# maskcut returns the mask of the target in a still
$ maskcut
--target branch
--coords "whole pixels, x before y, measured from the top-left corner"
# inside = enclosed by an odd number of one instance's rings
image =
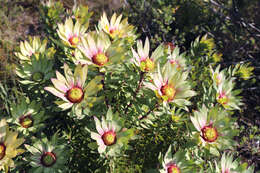
[[[144,115],[137,119],[141,120],[145,118],[152,112],[156,110],[159,106],[159,102],[157,102],[154,107],[155,108],[151,109]]]
[[[140,77],[138,84],[138,86],[135,91],[133,97],[134,97],[132,101],[135,100],[138,93],[139,92],[142,85],[143,79],[144,81],[144,76],[145,72],[141,72]],[[125,114],[127,114],[129,107],[131,107],[133,103],[133,102],[130,101],[130,102],[127,106],[125,110]]]
[[[237,10],[235,14],[236,15],[238,20],[237,21],[233,21],[233,23],[238,23],[242,25],[246,30],[252,34],[251,31],[247,28],[250,28],[260,33],[260,28],[257,28],[254,23],[249,23],[245,22],[245,19],[241,17],[241,16],[238,12]],[[222,5],[218,3],[213,0],[210,0],[211,3],[215,6],[222,9],[227,10],[230,14],[230,9],[229,9]],[[222,14],[217,13],[215,10],[211,10],[215,13],[216,13],[223,18],[227,20],[233,20],[230,17],[226,16],[225,16]],[[259,37],[259,35],[256,35],[254,34],[255,36]],[[238,8],[234,7],[232,8],[236,9]]]
[[[105,73],[101,72],[100,73],[103,77],[103,79],[101,81],[101,84],[102,82],[104,93],[106,89],[105,81],[104,83],[105,77]],[[109,108],[110,104],[109,106],[109,103],[108,99],[105,93],[105,103],[107,108]]]

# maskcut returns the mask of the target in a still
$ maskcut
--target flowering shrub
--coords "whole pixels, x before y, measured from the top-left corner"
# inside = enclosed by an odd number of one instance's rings
[[[137,40],[138,36],[133,25],[129,24],[126,18],[121,21],[122,15],[114,14],[110,17],[104,13],[94,31],[88,28],[90,15],[87,8],[75,6],[72,11],[63,12],[60,2],[50,2],[42,4],[42,19],[46,28],[46,38],[42,41],[37,37],[20,43],[20,51],[15,53],[19,62],[16,68],[16,72],[22,91],[19,98],[11,106],[11,115],[6,118],[11,127],[20,133],[21,138],[17,138],[18,133],[10,131],[4,118],[0,123],[0,168],[7,172],[11,171],[49,172],[164,172],[170,173],[193,172],[224,172],[253,172],[253,166],[248,168],[246,163],[241,166],[237,166],[238,161],[233,161],[232,157],[224,155],[224,150],[233,150],[236,145],[234,138],[237,134],[237,126],[235,118],[231,116],[234,110],[239,109],[242,104],[239,96],[240,90],[234,90],[238,67],[220,70],[216,65],[221,56],[215,49],[214,40],[206,37],[198,38],[192,43],[190,50],[181,53],[178,47],[160,43],[154,51],[150,46],[149,37],[145,41]],[[18,148],[24,143],[24,150]],[[84,14],[82,19],[78,14]],[[24,155],[15,157],[20,154]]]

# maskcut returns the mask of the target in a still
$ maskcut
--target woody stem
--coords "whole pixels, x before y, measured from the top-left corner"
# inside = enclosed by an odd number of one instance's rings
[[[154,108],[149,110],[147,113],[139,118],[137,119],[141,120],[145,118],[152,112],[156,110],[159,106],[159,102],[157,102],[154,106]]]
[[[139,92],[142,85],[143,79],[144,81],[144,76],[145,72],[141,72],[140,74],[140,78],[138,84],[138,85],[133,95],[133,100],[129,102],[130,103],[126,106],[125,110],[125,114],[127,114],[129,107],[131,107],[133,103],[133,102],[136,98],[136,97]]]
[[[100,73],[103,77],[102,81],[101,79],[101,83],[103,86],[104,93],[106,91],[105,78],[105,73],[101,72]],[[109,102],[107,97],[105,93],[105,103],[107,108],[109,108]]]

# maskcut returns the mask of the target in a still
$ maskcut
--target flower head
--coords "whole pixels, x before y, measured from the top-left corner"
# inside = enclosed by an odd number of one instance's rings
[[[88,6],[81,5],[79,6],[76,4],[75,3],[72,9],[72,18],[74,18],[78,21],[86,28],[88,28],[89,24],[90,18],[93,14],[93,12],[89,12],[89,10]]]
[[[103,13],[103,15],[100,20],[99,23],[100,28],[105,32],[111,36],[109,37],[116,38],[121,38],[130,37],[134,35],[133,31],[134,27],[133,26],[128,24],[127,18],[121,21],[122,17],[122,14],[118,16],[114,13],[109,23],[106,13]]]
[[[5,170],[7,173],[9,167],[14,167],[14,163],[12,159],[16,157],[18,155],[23,153],[25,151],[22,149],[17,149],[24,141],[24,139],[22,138],[17,138],[18,134],[17,132],[11,131],[10,131],[5,119],[2,119],[0,122],[0,170]]]
[[[48,40],[41,41],[39,37],[32,37],[34,38],[29,37],[29,43],[28,41],[20,42],[20,52],[16,52],[15,54],[22,62],[25,61],[30,61],[30,57],[34,54],[37,58],[37,54],[42,53],[44,53],[46,49],[47,41]]]
[[[219,149],[227,148],[231,148],[233,144],[232,143],[232,137],[236,134],[237,130],[236,132],[232,127],[233,120],[227,117],[225,112],[217,107],[215,107],[209,110],[203,104],[203,107],[198,111],[194,111],[194,116],[191,116],[191,120],[194,126],[199,133],[193,137],[198,137],[203,146],[208,147],[215,147]]]
[[[26,98],[22,97],[19,103],[13,103],[11,106],[11,112],[13,119],[10,121],[18,125],[17,130],[21,132],[25,135],[28,135],[30,131],[31,132],[36,132],[36,130],[38,130],[44,125],[42,124],[43,120],[47,117],[44,116],[44,112],[41,108],[41,103],[36,103],[36,101],[33,101],[28,103],[26,100]]]
[[[59,36],[64,42],[67,45],[71,47],[77,47],[79,43],[80,43],[83,36],[84,36],[87,29],[83,26],[77,21],[74,26],[73,21],[71,18],[67,18],[65,22],[65,24],[58,24],[58,28],[57,32]]]
[[[240,108],[238,107],[242,104],[241,101],[240,97],[236,96],[240,93],[240,90],[233,90],[234,86],[235,86],[234,79],[235,78],[227,78],[225,75],[224,70],[220,71],[219,72],[220,66],[218,66],[215,71],[211,68],[213,84],[216,91],[217,92],[216,95],[217,102],[222,105],[225,109],[231,109],[229,110],[237,109],[239,110]]]
[[[222,59],[223,54],[221,53],[217,52],[213,54],[212,57],[214,62],[216,63],[221,61]]]
[[[124,57],[122,53],[123,52],[120,52],[119,48],[115,48],[115,46],[111,44],[110,40],[109,39],[105,34],[101,32],[97,33],[95,32],[91,32],[93,33],[88,33],[87,36],[82,39],[82,44],[78,47],[84,56],[83,59],[79,57],[78,62],[82,64],[86,64],[93,65],[97,67],[101,67],[106,66],[113,64],[115,64],[121,62]]]
[[[191,168],[193,168],[191,164],[192,163],[188,163],[185,157],[185,153],[182,151],[180,151],[176,152],[173,156],[172,153],[171,146],[170,146],[167,151],[163,159],[161,153],[159,156],[159,160],[161,160],[163,168],[159,170],[160,172],[161,173],[191,173],[196,171]]]
[[[194,96],[196,93],[192,91],[190,86],[186,80],[188,76],[189,75],[185,72],[178,71],[174,66],[173,68],[169,62],[167,63],[166,63],[162,70],[158,64],[157,73],[152,74],[152,83],[150,82],[146,82],[145,85],[148,89],[149,88],[155,92],[157,97],[161,99],[164,103],[168,103],[172,102],[180,106],[183,106],[191,104],[190,103],[186,98]]]
[[[213,38],[208,38],[208,35],[204,35],[201,39],[200,42],[201,46],[205,48],[204,49],[210,50],[209,51],[209,52],[213,50],[216,46]]]
[[[120,148],[127,144],[129,139],[134,135],[132,129],[124,130],[122,128],[123,123],[121,119],[119,118],[117,114],[113,114],[111,108],[107,111],[106,120],[103,116],[101,123],[100,121],[97,117],[93,117],[96,125],[96,129],[98,133],[94,132],[91,132],[91,138],[97,141],[98,147],[98,151],[100,154],[105,153],[111,156],[114,155],[120,154]]]
[[[166,42],[165,44],[164,42],[165,51],[168,52],[174,51],[174,50],[176,47],[174,43],[170,42]]]
[[[146,72],[152,72],[154,71],[158,60],[163,54],[163,46],[161,45],[158,47],[156,49],[152,54],[153,55],[149,56],[150,49],[150,45],[149,40],[150,39],[146,38],[144,46],[143,45],[142,41],[140,40],[137,41],[137,53],[132,47],[132,52],[133,56],[132,60],[136,66],[140,67],[141,71]]]
[[[253,76],[253,72],[254,68],[251,64],[250,66],[250,63],[244,63],[246,64],[241,64],[237,65],[239,68],[237,72],[241,78],[245,79],[243,80],[247,80],[249,79]]]
[[[184,53],[180,54],[179,53],[180,51],[178,47],[176,46],[171,53],[171,51],[169,51],[169,54],[167,58],[171,65],[178,69],[178,70],[182,70],[182,71],[186,69],[186,60],[184,56]]]
[[[249,167],[248,168],[246,163],[242,164],[239,163],[238,160],[233,160],[233,158],[230,154],[224,153],[221,158],[221,161],[217,164],[216,162],[216,166],[215,170],[212,170],[212,172],[221,173],[252,173],[254,172],[254,168],[253,166]]]
[[[226,79],[226,77],[223,70],[220,72],[219,69],[220,71],[220,66],[218,66],[215,71],[214,71],[211,66],[211,70],[212,74],[212,79],[214,83],[215,88],[216,87],[223,83]]]
[[[67,64],[64,64],[64,70],[65,78],[60,72],[56,71],[56,77],[58,78],[52,78],[51,80],[54,86],[52,87],[45,87],[45,91],[46,90],[50,92],[54,95],[62,99],[63,100],[58,102],[59,107],[63,109],[64,110],[68,109],[72,107],[79,109],[81,104],[82,106],[84,102],[87,104],[91,104],[93,99],[91,96],[95,95],[102,87],[102,85],[98,83],[102,80],[102,76],[97,76],[97,77],[93,79],[86,86],[85,82],[87,78],[88,66],[79,64],[75,69],[74,74],[73,74],[71,70]]]
[[[224,80],[222,83],[221,82],[217,88],[217,92],[216,97],[218,103],[222,105],[225,109],[241,109],[238,107],[242,104],[241,101],[240,97],[236,96],[240,93],[240,90],[233,90],[235,83],[234,85],[233,79],[226,79],[228,80]]]
[[[46,59],[45,55],[41,54],[40,54],[39,58],[37,58],[33,55],[31,58],[31,59],[30,63],[25,63],[17,67],[16,72],[17,75],[21,78],[20,82],[23,84],[28,85],[28,84],[32,86],[33,85],[37,85],[41,84],[50,79],[53,74],[52,68],[53,66],[53,62],[50,60]]]
[[[65,165],[67,161],[68,155],[68,151],[66,147],[58,140],[56,135],[55,134],[49,142],[46,137],[36,142],[32,146],[25,144],[26,149],[31,153],[31,157],[28,159],[26,159],[30,164],[32,167],[32,171],[41,173],[46,172],[64,172]]]

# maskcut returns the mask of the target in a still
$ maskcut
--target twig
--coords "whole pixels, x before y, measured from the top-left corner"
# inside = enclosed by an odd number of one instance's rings
[[[142,83],[144,79],[144,76],[145,72],[141,72],[139,82],[138,81],[138,86],[135,91],[133,97],[134,97],[132,101],[135,100],[137,95],[140,90]],[[125,114],[127,114],[129,107],[131,107],[133,103],[134,102],[129,101],[131,102],[126,106],[125,110]]]
[[[101,72],[100,73],[103,77],[103,79],[101,81],[101,84],[102,82],[104,93],[106,89],[105,81],[104,83],[105,77],[105,73]],[[107,108],[109,108],[109,102],[107,97],[105,93],[105,103]]]
[[[242,18],[240,14],[239,14],[236,6],[233,7],[233,8],[235,11],[235,15],[237,16],[236,21],[232,21],[231,17],[225,16],[222,14],[215,12],[217,11],[211,10],[227,20],[229,20],[233,22],[234,23],[238,23],[240,24],[251,34],[255,35],[255,33],[253,33],[247,28],[250,28],[256,31],[256,32],[260,32],[260,28],[257,28],[254,23],[247,23],[244,18]],[[230,14],[230,9],[226,8],[225,6],[221,5],[213,0],[210,0],[211,3],[217,7],[218,7],[222,9],[227,10]],[[233,5],[235,5],[235,4],[233,0]],[[225,21],[224,23],[226,23]],[[258,36],[257,34],[256,36]]]
[[[144,115],[137,119],[141,120],[147,117],[148,115],[159,107],[159,102],[157,102],[154,107],[155,108],[151,109]]]

